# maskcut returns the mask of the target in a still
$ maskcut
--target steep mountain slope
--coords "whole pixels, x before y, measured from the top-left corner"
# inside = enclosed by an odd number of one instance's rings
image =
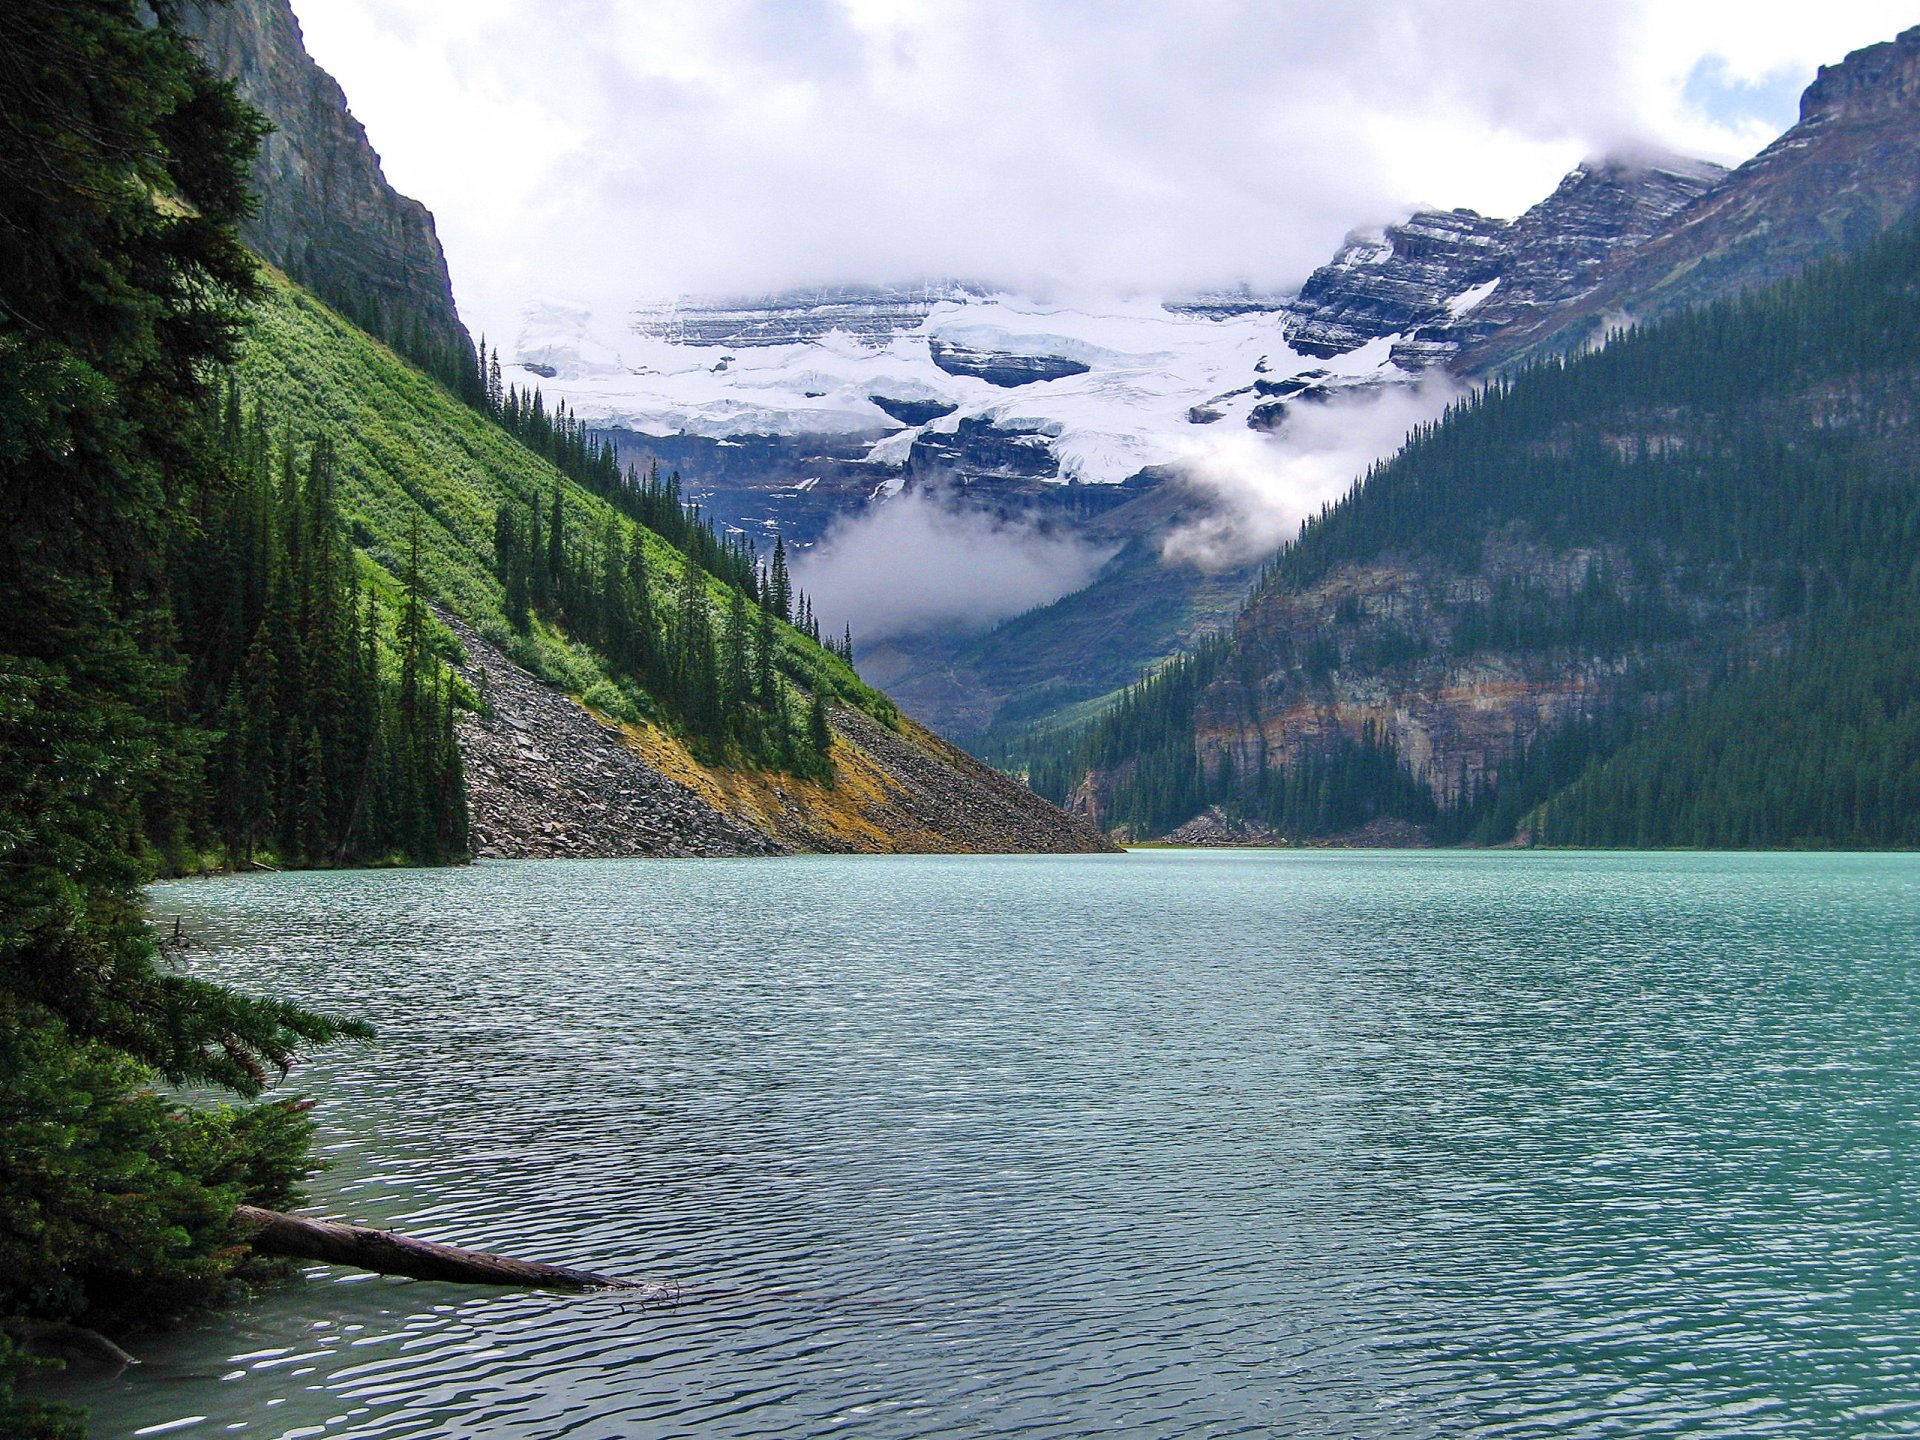
[[[435,372],[471,354],[472,343],[456,311],[448,271],[431,215],[420,202],[398,194],[385,180],[379,158],[337,83],[307,55],[290,0],[231,0],[222,4],[184,7],[183,29],[199,39],[210,68],[235,81],[241,95],[273,124],[252,176],[259,211],[241,227],[249,246],[342,312]]]
[[[1337,835],[1393,818],[1442,839],[1527,837],[1609,844],[1920,844],[1920,661],[1910,644],[1920,610],[1920,262],[1920,229],[1905,227],[1845,262],[1830,262],[1787,286],[1674,319],[1568,364],[1534,368],[1462,405],[1375,473],[1280,556],[1230,635],[1137,690],[1073,752],[1052,755],[1035,779],[1103,823],[1163,834],[1217,804],[1247,837]]]
[[[1461,349],[1532,316],[1559,310],[1592,290],[1610,259],[1630,253],[1662,230],[1668,220],[1720,184],[1726,173],[1720,166],[1670,155],[1648,154],[1586,162],[1567,175],[1553,193],[1511,223],[1465,210],[1418,213],[1402,224],[1352,236],[1335,260],[1311,275],[1287,309],[1296,322],[1288,337],[1295,348],[1313,355],[1337,356],[1375,339],[1391,338],[1393,361],[1410,371],[1449,362]]]
[[[1393,359],[1409,367],[1436,361],[1467,380],[1481,379],[1536,354],[1574,351],[1628,319],[1662,316],[1789,275],[1822,256],[1844,253],[1888,229],[1920,204],[1920,28],[1823,69],[1802,100],[1801,121],[1759,155],[1716,184],[1710,169],[1665,157],[1642,157],[1630,165],[1583,165],[1550,197],[1503,232],[1511,253],[1503,277],[1462,293],[1455,289],[1487,247],[1474,216],[1419,216],[1400,253],[1359,236],[1333,267],[1316,274],[1293,304],[1307,324],[1294,338],[1348,344],[1393,332]],[[1010,628],[1047,625],[1045,616],[1015,621]],[[1622,190],[1623,174],[1644,178]]]
[[[1537,349],[1564,351],[1586,343],[1624,321],[1645,320],[1792,274],[1815,258],[1856,248],[1906,216],[1920,200],[1920,127],[1915,122],[1920,96],[1920,26],[1889,41],[1851,53],[1838,65],[1823,68],[1802,97],[1799,122],[1645,244],[1616,257],[1587,294],[1560,308],[1513,317],[1475,343],[1463,359],[1466,369],[1484,372]]]
[[[503,504],[546,508],[557,491],[568,531],[596,536],[615,523],[614,512],[477,412],[297,287],[274,276],[239,369],[242,385],[297,435],[331,434],[336,440],[339,508],[357,545],[389,575],[400,572],[417,526],[427,592],[472,642],[466,661],[476,681],[508,652],[554,687],[550,698],[519,684],[489,684],[493,713],[469,724],[466,739],[475,835],[492,854],[753,853],[769,848],[894,849],[1088,849],[1103,843],[1085,827],[904,721],[839,659],[780,625],[781,664],[833,693],[835,784],[775,773],[730,770],[696,757],[670,721],[611,672],[597,655],[539,623],[523,638],[506,622],[503,587],[494,570],[495,513]],[[565,693],[593,700],[626,752],[593,784],[567,759],[602,730],[572,724]],[[688,561],[656,536],[643,535],[647,568],[663,590],[674,585]],[[664,797],[652,824],[615,824],[622,807],[643,789]],[[710,576],[701,585],[716,610],[725,604],[725,588]],[[504,727],[527,740],[494,745]]]
[[[1284,447],[1292,417],[1332,397],[1413,384],[1491,328],[1582,294],[1609,253],[1636,244],[1716,181],[1718,168],[1666,156],[1582,165],[1544,202],[1513,223],[1464,211],[1424,213],[1384,231],[1358,235],[1292,299],[1249,295],[1065,305],[953,283],[894,289],[871,288],[641,307],[624,326],[563,305],[531,309],[508,376],[541,386],[620,441],[624,455],[677,468],[711,517],[752,535],[777,531],[802,548],[909,489],[937,491],[943,503],[1082,539],[1115,555],[1090,588],[978,637],[959,628],[873,633],[886,616],[852,616],[877,673],[911,710],[968,737],[1036,712],[1035,699],[1066,707],[1109,693],[1140,664],[1166,658],[1220,617],[1221,601],[1251,578],[1244,553],[1202,568],[1162,558],[1168,535],[1209,498],[1184,482],[1245,427],[1275,434]]]

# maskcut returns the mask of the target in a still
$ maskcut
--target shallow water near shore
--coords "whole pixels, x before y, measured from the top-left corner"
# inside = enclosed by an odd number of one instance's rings
[[[373,1019],[380,1041],[322,1051],[289,1086],[318,1100],[324,1211],[437,1239],[690,1286],[696,1294],[665,1309],[624,1298],[475,1290],[330,1272],[179,1332],[132,1342],[146,1363],[116,1379],[75,1374],[60,1389],[94,1408],[94,1434],[404,1437],[929,1436],[1892,1436],[1920,1429],[1920,856],[1153,852],[1116,856],[487,864],[460,871],[247,876],[155,886],[155,914],[184,917],[196,973]]]

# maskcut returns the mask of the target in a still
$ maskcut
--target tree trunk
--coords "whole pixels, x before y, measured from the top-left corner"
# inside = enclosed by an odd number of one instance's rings
[[[642,1292],[647,1300],[679,1299],[677,1286],[652,1284],[420,1240],[385,1231],[292,1215],[243,1205],[236,1207],[235,1218],[256,1253],[324,1262],[425,1280],[579,1290],[606,1288]]]

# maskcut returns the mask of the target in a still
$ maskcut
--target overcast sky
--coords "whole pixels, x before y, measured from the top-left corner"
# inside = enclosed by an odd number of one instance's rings
[[[1230,285],[1292,287],[1356,225],[1390,220],[1423,202],[1512,215],[1540,197],[1582,156],[1649,143],[1734,163],[1788,126],[1815,66],[1892,35],[1916,18],[1910,6],[1867,0],[1788,5],[1739,0],[816,0],[294,0],[312,54],[340,80],[396,185],[434,210],[468,323],[510,340],[525,302],[550,295],[607,309],[683,292],[743,293],[800,284],[947,276],[1020,286],[1145,292]]]

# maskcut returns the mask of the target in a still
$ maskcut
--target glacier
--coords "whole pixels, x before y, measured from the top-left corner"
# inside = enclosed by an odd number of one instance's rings
[[[760,311],[733,303],[741,329],[687,324],[688,302],[656,303],[606,325],[586,307],[549,301],[529,306],[506,373],[510,383],[541,389],[549,405],[562,401],[591,427],[657,437],[830,436],[863,441],[866,460],[888,469],[904,466],[922,435],[951,435],[970,419],[1043,444],[1057,462],[1056,483],[1118,484],[1154,466],[1177,466],[1189,451],[1197,424],[1247,423],[1274,382],[1311,373],[1318,389],[1412,378],[1389,358],[1399,335],[1383,336],[1336,358],[1300,355],[1287,344],[1288,315],[1277,307],[1234,313],[1138,297],[1056,303],[1010,293],[953,289],[930,302],[921,314],[893,312],[891,328],[831,326],[815,336],[769,341]],[[940,346],[1010,361],[1069,361],[1083,370],[1009,385],[943,368],[935,359]],[[876,399],[946,410],[917,425],[896,420]]]

